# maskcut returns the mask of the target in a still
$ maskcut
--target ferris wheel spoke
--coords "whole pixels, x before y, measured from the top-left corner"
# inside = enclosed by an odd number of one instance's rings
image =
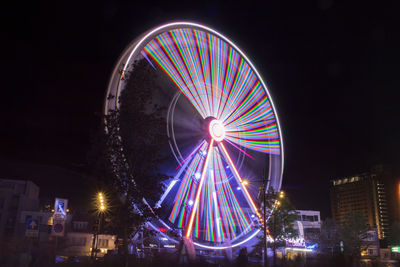
[[[190,217],[186,234],[186,237],[189,238],[191,234],[193,225],[194,217],[198,208],[200,196],[204,182],[206,174],[207,167],[211,156],[211,152],[214,144],[214,140],[212,138],[208,149],[208,150],[206,158],[204,164],[203,169],[200,180],[199,185],[198,185],[195,199],[192,211]]]
[[[168,185],[166,190],[163,194],[160,199],[157,203],[155,207],[159,208],[166,197],[177,182],[179,181],[182,174],[188,166],[189,164],[192,160],[197,152],[201,149],[206,146],[206,140],[203,140],[187,157],[187,158],[180,163],[176,169],[177,171],[180,167],[180,169],[176,175],[174,177],[172,181],[170,181],[169,185]],[[192,169],[194,168],[189,168]]]
[[[231,240],[238,237],[242,234],[247,233],[251,228],[252,230],[251,222],[246,214],[233,190],[231,182],[229,180],[229,176],[225,166],[226,164],[222,154],[221,149],[214,149],[213,161],[212,162],[213,176],[214,178],[212,186],[213,195],[215,195],[215,202],[219,204],[214,204],[215,210],[214,214],[215,224],[218,239],[223,241],[228,239]]]
[[[161,68],[176,85],[189,101],[204,118],[216,115],[215,98],[217,98],[218,88],[214,88],[215,72],[219,73],[222,68],[219,61],[213,60],[216,56],[213,56],[213,48],[209,46],[215,46],[215,37],[210,39],[208,35],[203,32],[199,32],[188,29],[180,29],[178,30],[161,34],[156,38],[146,45],[143,51],[158,64]]]
[[[259,213],[257,208],[246,187],[244,186],[243,181],[238,171],[225,147],[223,143],[221,142],[218,147],[220,147],[223,152],[224,155],[233,171],[234,175],[234,176],[237,180],[238,183],[240,187],[243,191],[246,199],[253,212],[257,214],[258,218],[262,221],[260,213]]]

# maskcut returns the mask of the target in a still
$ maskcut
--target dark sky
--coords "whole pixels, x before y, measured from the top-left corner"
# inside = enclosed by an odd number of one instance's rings
[[[322,0],[318,1],[270,1],[262,4],[252,1],[244,1],[240,4],[203,1],[186,1],[182,4],[173,4],[170,0],[157,5],[144,0],[140,5],[134,1],[75,1],[58,1],[35,3],[30,6],[17,2],[15,6],[3,9],[2,15],[5,40],[2,63],[6,74],[2,80],[2,125],[0,129],[0,169],[3,177],[33,179],[43,188],[42,195],[55,194],[58,174],[62,177],[71,170],[84,170],[90,135],[99,125],[104,95],[111,70],[121,51],[131,40],[150,28],[169,21],[188,20],[205,24],[221,32],[235,42],[254,63],[269,87],[280,117],[284,139],[286,158],[283,184],[298,208],[321,210],[324,217],[329,215],[329,180],[335,177],[354,174],[376,163],[387,163],[396,168],[400,160],[399,91],[399,52],[395,43],[398,39],[397,8],[388,2],[346,1]],[[86,192],[77,184],[84,183],[77,175],[62,179],[67,189],[61,192],[70,198]],[[32,164],[43,166],[56,166],[59,171],[35,173]]]

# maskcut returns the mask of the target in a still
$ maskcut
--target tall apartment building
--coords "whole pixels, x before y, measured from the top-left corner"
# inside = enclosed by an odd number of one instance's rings
[[[379,239],[382,239],[388,236],[389,228],[389,213],[388,209],[387,196],[385,192],[385,185],[381,176],[379,178],[379,172],[373,171],[331,181],[331,187],[330,191],[331,197],[331,206],[333,219],[340,223],[344,222],[346,214],[350,210],[364,214],[368,224],[377,229]]]

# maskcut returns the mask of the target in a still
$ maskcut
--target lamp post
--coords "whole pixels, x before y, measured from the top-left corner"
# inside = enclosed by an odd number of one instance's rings
[[[265,267],[268,266],[267,249],[267,235],[266,210],[266,171],[264,168],[263,186],[263,222],[264,228],[263,226],[264,244],[264,265]]]
[[[262,181],[263,183],[262,187],[263,205],[263,223],[262,221],[263,229],[263,238],[264,250],[263,254],[264,260],[264,265],[265,267],[268,266],[267,257],[267,234],[266,215],[266,192],[267,178],[266,171],[264,168],[264,173]],[[242,183],[243,186],[245,186],[252,182],[259,182],[262,180],[253,180],[250,182],[246,180],[245,179]]]
[[[100,193],[97,193],[96,201],[96,205],[99,219],[96,219],[95,225],[96,227],[94,230],[91,254],[91,258],[92,260],[96,258],[97,254],[97,249],[98,237],[103,218],[104,218],[104,214],[106,210],[106,200],[105,196],[102,192],[98,192]]]
[[[264,171],[264,175],[262,180],[252,180],[251,182],[246,180],[243,180],[242,185],[245,186],[249,184],[249,183],[258,182],[263,182],[262,189],[263,197],[262,201],[263,205],[263,223],[262,221],[263,227],[263,234],[264,254],[263,252],[264,260],[264,267],[268,266],[267,255],[267,233],[266,212],[266,201],[267,203],[266,197],[266,193],[267,177],[265,169]],[[281,200],[284,196],[284,191],[280,191],[279,193],[279,197]],[[275,206],[280,206],[280,204],[281,204],[279,200],[275,200],[274,205]]]

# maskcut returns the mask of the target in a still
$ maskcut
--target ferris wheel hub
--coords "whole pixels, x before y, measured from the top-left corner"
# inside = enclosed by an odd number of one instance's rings
[[[223,140],[225,137],[225,126],[219,120],[215,119],[214,119],[210,122],[209,127],[209,131],[210,135],[214,141],[219,142],[223,141]]]

